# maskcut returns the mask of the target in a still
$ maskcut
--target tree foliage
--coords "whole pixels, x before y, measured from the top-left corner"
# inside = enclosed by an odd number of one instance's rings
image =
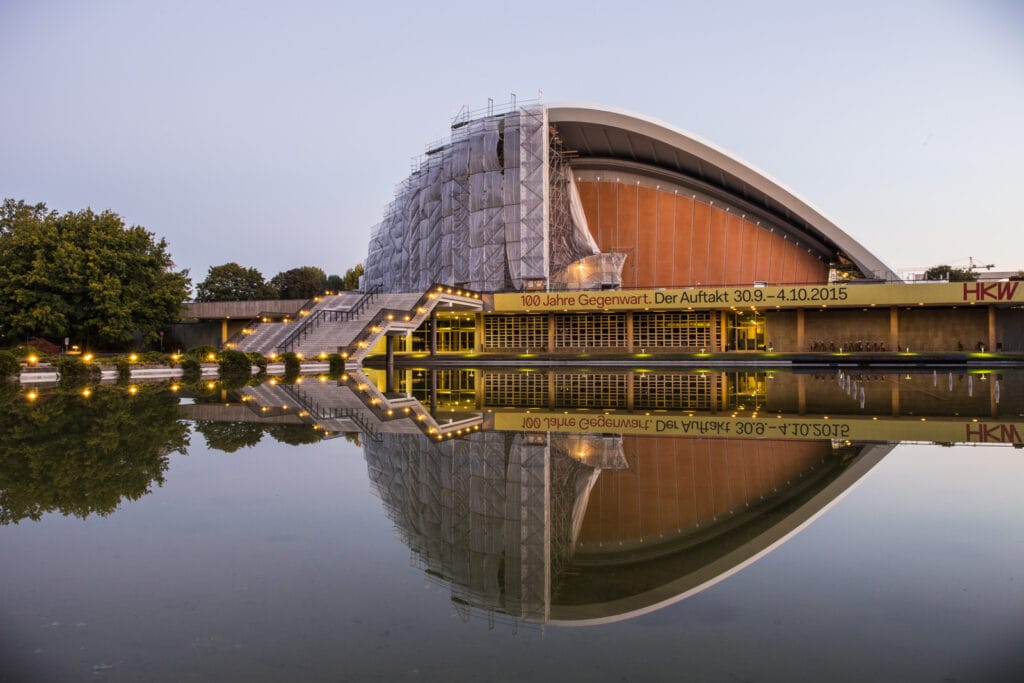
[[[937,280],[955,282],[971,282],[977,280],[977,274],[970,270],[955,268],[948,265],[938,265],[924,271],[924,280]]]
[[[161,328],[178,320],[180,305],[187,295],[190,283],[187,270],[176,271],[165,242],[139,226],[127,227],[121,217],[110,211],[95,213],[90,209],[62,214],[47,211],[46,206],[7,199],[0,210],[0,341],[12,342],[34,335],[71,338],[89,344],[116,346],[130,342],[137,334],[152,342]]]
[[[308,299],[318,295],[326,289],[327,277],[322,269],[312,266],[303,266],[278,273],[271,279],[270,284],[278,290],[282,299]]]
[[[346,272],[343,278],[343,285],[342,289],[347,290],[355,290],[359,288],[359,279],[364,273],[363,265],[360,263],[346,271]]]
[[[160,386],[145,386],[134,395],[117,386],[95,387],[89,399],[71,390],[60,390],[29,403],[13,384],[0,387],[0,468],[0,525],[27,519],[38,520],[44,513],[55,512],[84,518],[91,514],[105,515],[114,511],[123,499],[136,500],[149,492],[153,484],[162,485],[171,452],[184,453],[189,441],[189,427],[179,419],[178,399]]]
[[[243,448],[252,447],[259,443],[262,438],[264,431],[263,425],[257,423],[229,422],[197,421],[194,428],[204,436],[208,448],[222,451],[228,453],[233,453]]]
[[[326,284],[326,288],[331,291],[355,290],[359,288],[359,278],[363,275],[364,271],[362,263],[355,266],[347,270],[343,276],[333,274],[328,277]]]
[[[240,301],[274,299],[279,298],[279,291],[265,281],[263,275],[254,267],[246,268],[234,262],[210,267],[206,277],[197,287],[196,301]]]

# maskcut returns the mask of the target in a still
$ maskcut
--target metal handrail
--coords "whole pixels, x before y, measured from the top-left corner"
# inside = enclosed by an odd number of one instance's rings
[[[365,293],[353,306],[347,309],[321,309],[307,317],[278,344],[277,348],[279,352],[286,352],[294,348],[295,344],[306,337],[312,330],[317,328],[324,322],[352,321],[372,300],[383,288],[378,284]]]
[[[293,385],[280,385],[293,400],[310,414],[319,420],[338,419],[351,419],[360,429],[360,433],[375,441],[382,441],[383,437],[380,431],[376,430],[357,410],[347,407],[340,407],[334,406],[324,407],[306,392]]]

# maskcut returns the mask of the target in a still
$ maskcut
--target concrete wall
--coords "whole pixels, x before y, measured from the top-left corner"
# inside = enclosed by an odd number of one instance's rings
[[[280,313],[295,316],[307,299],[278,300],[228,301],[220,302],[195,302],[183,304],[180,315],[184,319],[220,319],[229,318],[252,319],[265,312]]]
[[[797,346],[797,311],[766,311],[766,341],[771,343],[776,351],[819,351],[814,342],[825,344],[825,351],[840,350],[851,351],[850,342],[883,342],[887,351],[896,351],[891,342],[889,308],[863,310],[805,309],[804,349]],[[898,308],[898,344],[903,349],[909,348],[914,352],[942,352],[975,351],[979,341],[989,346],[988,307],[959,307],[955,308]],[[1024,309],[1005,308],[996,310],[996,340],[1006,352],[1024,350]]]
[[[967,351],[974,350],[978,342],[983,342],[987,348],[989,342],[988,319],[988,309],[981,307],[968,307],[953,309],[899,309],[898,339],[900,347],[905,350],[908,346],[912,352],[957,352],[961,346]]]
[[[1009,309],[997,309],[996,314],[996,338],[997,344],[1001,343],[1003,351],[1024,351],[1024,308],[1011,308]]]
[[[883,343],[886,350],[893,351],[889,345],[890,329],[889,310],[870,309],[866,310],[832,310],[820,309],[808,309],[805,314],[805,350],[809,351],[836,350],[853,351],[855,342]]]
[[[186,350],[196,346],[205,345],[220,347],[222,340],[222,329],[223,321],[208,321],[204,322],[181,323],[170,325],[164,343],[164,351]],[[227,320],[227,332],[228,338],[240,331],[246,324],[246,320]]]
[[[838,370],[811,374],[776,373],[768,384],[766,411],[799,414],[799,385],[803,383],[806,406],[815,413],[843,415],[914,415],[976,417],[990,416],[994,412],[1004,415],[1018,414],[1024,410],[1024,373],[992,373],[986,376],[941,371],[909,374],[903,373],[885,374],[865,369],[845,370],[841,378]],[[999,401],[995,401],[994,382],[999,382]],[[860,408],[860,391],[864,391],[864,407]]]
[[[797,351],[797,312],[792,310],[785,311],[766,311],[766,345],[770,346],[777,351]]]

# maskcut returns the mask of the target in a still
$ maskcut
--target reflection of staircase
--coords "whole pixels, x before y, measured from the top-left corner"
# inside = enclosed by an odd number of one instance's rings
[[[346,406],[325,404],[310,391],[299,385],[281,385],[277,386],[286,394],[301,408],[331,431],[352,431],[345,426],[343,421],[350,421],[365,438],[380,442],[383,438],[381,433],[367,418],[365,407],[357,402],[355,406]]]

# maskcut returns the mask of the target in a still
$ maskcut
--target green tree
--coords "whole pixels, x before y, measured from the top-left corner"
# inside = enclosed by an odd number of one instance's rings
[[[277,423],[263,425],[266,432],[278,442],[294,446],[309,444],[318,442],[325,437],[325,433],[308,424],[298,424]]]
[[[110,211],[96,213],[89,209],[67,213],[47,212],[45,205],[7,199],[0,210],[0,340],[8,343],[34,335],[81,340],[87,344],[121,346],[140,334],[146,341],[156,341],[159,329],[178,320],[180,305],[187,295],[190,283],[187,270],[176,271],[165,242],[139,226],[127,227],[121,217]]]
[[[346,272],[343,278],[343,285],[340,289],[349,290],[355,290],[359,288],[359,279],[364,273],[363,265],[360,263],[346,271]]]
[[[951,282],[971,282],[977,280],[977,274],[972,271],[963,269],[955,268],[948,265],[938,265],[924,271],[924,280],[947,280]]]
[[[153,484],[162,485],[171,452],[185,453],[189,441],[189,428],[179,417],[178,398],[159,385],[143,386],[133,395],[120,386],[96,386],[88,398],[75,391],[58,389],[29,402],[15,385],[0,385],[0,470],[0,525],[31,519],[38,520],[44,513],[55,512],[84,518],[91,514],[105,515],[114,511],[123,500],[135,500],[150,492]]]
[[[335,274],[328,276],[326,283],[326,288],[331,291],[356,290],[359,286],[359,278],[364,272],[362,264],[359,264],[347,270],[343,276]]]
[[[327,277],[322,269],[312,266],[303,266],[278,273],[271,279],[270,284],[277,289],[282,299],[306,299],[314,297],[326,289]]]
[[[197,287],[196,301],[237,301],[275,299],[279,298],[278,290],[266,282],[260,271],[252,267],[246,268],[234,262],[231,262],[216,266],[211,266],[206,277]]]
[[[264,431],[263,426],[257,423],[197,421],[194,428],[204,436],[208,448],[222,451],[228,453],[234,453],[240,449],[254,446],[261,441]]]

